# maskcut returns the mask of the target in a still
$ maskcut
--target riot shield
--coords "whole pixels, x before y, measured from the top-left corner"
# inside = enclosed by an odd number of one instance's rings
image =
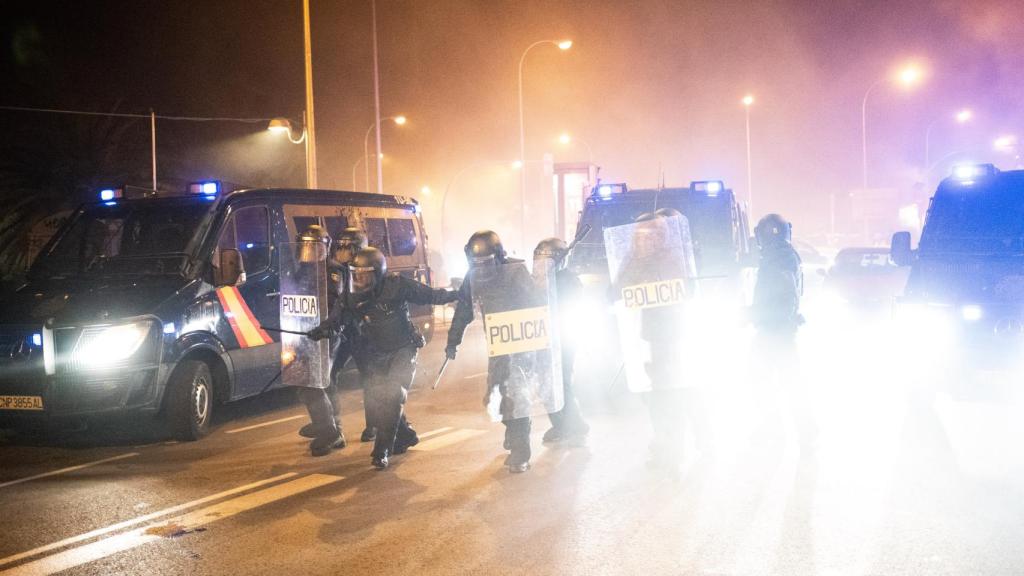
[[[694,290],[696,273],[688,222],[684,216],[656,218],[627,225],[605,228],[604,237],[623,360],[622,370],[632,391],[636,392],[692,386],[693,382],[687,378],[685,345],[686,303]]]
[[[558,326],[556,287],[553,277],[545,275],[536,282],[523,262],[500,264],[493,262],[475,267],[469,275],[474,303],[483,319],[485,343],[488,360],[487,388],[489,401],[488,412],[493,419],[506,421],[560,411],[564,404],[560,334]]]
[[[311,330],[328,317],[327,293],[326,246],[312,242],[297,243],[284,243],[279,245],[280,289],[279,323],[282,330],[303,333]],[[283,332],[279,335],[281,339],[281,383],[286,386],[324,388],[329,385],[330,350],[328,340],[315,341],[302,335]]]

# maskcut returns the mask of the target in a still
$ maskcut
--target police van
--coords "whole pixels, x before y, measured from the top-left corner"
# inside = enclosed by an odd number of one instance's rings
[[[281,353],[280,335],[264,327],[277,327],[282,293],[278,271],[280,244],[293,242],[298,232],[313,224],[324,226],[333,237],[351,225],[365,230],[370,244],[388,256],[389,270],[430,285],[426,239],[418,203],[412,198],[364,193],[297,189],[245,189],[223,194],[219,182],[192,184],[187,195],[126,198],[119,189],[102,190],[100,201],[80,206],[41,251],[30,269],[25,284],[0,302],[0,427],[40,418],[99,416],[127,412],[160,414],[176,437],[192,440],[206,435],[215,406],[280,387]],[[428,338],[432,331],[432,311],[428,305],[412,308],[415,323]]]
[[[609,274],[604,235],[605,229],[633,223],[638,216],[664,208],[672,208],[683,214],[688,220],[702,298],[701,315],[718,324],[728,324],[727,315],[739,315],[741,306],[749,302],[753,284],[751,243],[746,210],[721,180],[693,181],[688,187],[645,189],[630,189],[624,184],[598,184],[586,200],[577,229],[578,240],[567,260],[567,266],[579,276],[584,286],[584,296],[566,321],[571,324],[569,333],[581,354],[589,356],[587,361],[578,363],[582,380],[606,380],[604,373],[616,373],[620,349],[619,334],[608,303]]]
[[[998,380],[1007,380],[1019,391],[1022,372],[1021,352],[1024,348],[1024,170],[1001,171],[991,164],[958,166],[939,185],[931,199],[917,249],[912,250],[910,232],[897,232],[892,239],[891,254],[895,264],[911,268],[903,294],[897,301],[895,315],[900,326],[906,330],[901,347],[907,354],[919,352],[920,365],[932,366],[944,362],[941,372],[952,379],[945,383],[954,386],[954,391],[971,395],[993,392]]]
[[[608,272],[604,244],[604,228],[633,223],[638,216],[663,208],[673,208],[682,213],[689,222],[698,275],[707,279],[730,278],[739,274],[750,255],[749,226],[745,209],[737,200],[732,190],[725,187],[721,181],[697,181],[685,188],[630,189],[624,184],[602,184],[596,187],[586,201],[577,230],[586,233],[575,246],[567,265],[590,282],[597,282],[597,277],[606,277]]]

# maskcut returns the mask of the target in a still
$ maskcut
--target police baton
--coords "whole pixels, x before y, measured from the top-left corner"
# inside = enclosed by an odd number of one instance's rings
[[[439,385],[447,367],[450,360],[451,359],[446,356],[444,361],[441,367],[437,377],[432,387],[432,390],[436,390]]]
[[[262,329],[273,332],[280,333],[297,335],[309,337],[309,332],[302,332],[283,329],[265,326],[261,326]]]

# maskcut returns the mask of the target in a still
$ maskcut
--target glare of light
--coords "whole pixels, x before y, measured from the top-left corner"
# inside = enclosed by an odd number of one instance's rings
[[[600,197],[606,199],[612,197],[613,190],[611,186],[600,186],[598,189],[598,193]]]
[[[973,114],[970,109],[963,109],[956,114],[955,118],[958,123],[962,124],[967,122],[972,119]]]
[[[400,126],[406,124],[407,120],[407,119],[404,115],[400,115],[393,118],[393,119],[396,124]]]
[[[994,141],[994,148],[998,150],[1004,151],[1008,151],[1013,149],[1017,141],[1016,136],[1012,135],[1005,135],[1001,136]]]
[[[201,189],[202,193],[208,195],[213,194],[217,194],[218,190],[218,184],[215,182],[207,182],[201,184]]]
[[[163,324],[163,334],[176,334],[176,325],[172,322]]]
[[[77,362],[88,367],[98,367],[111,364],[128,359],[136,352],[146,339],[151,325],[145,321],[131,324],[95,329],[87,329],[80,339],[80,343],[75,351]]]
[[[709,196],[714,196],[721,192],[722,188],[721,182],[715,181],[707,182],[706,191]]]
[[[382,153],[381,152],[378,156],[379,159],[383,159],[384,158],[384,154]]]
[[[521,169],[523,166],[523,162],[520,160],[516,160],[511,163],[511,167],[516,170]]]
[[[965,181],[971,180],[978,175],[979,170],[977,166],[973,165],[957,165],[953,167],[952,173],[954,178]]]
[[[744,96],[742,100],[743,105],[747,107],[751,106],[754,102],[754,98],[752,95],[748,94],[748,95]]]
[[[898,79],[901,84],[908,88],[913,86],[921,81],[923,77],[923,72],[921,68],[915,65],[908,65],[898,72]]]
[[[456,252],[451,254],[446,258],[445,263],[446,272],[450,278],[464,278],[468,270],[468,265],[465,254],[461,252]]]
[[[272,132],[279,133],[291,131],[291,125],[289,119],[278,117],[270,120],[267,129]]]
[[[40,333],[35,333],[33,334],[32,335],[32,341],[33,345],[37,347],[41,347],[42,345],[42,334]]]
[[[963,319],[969,322],[974,322],[980,320],[983,316],[983,310],[979,305],[973,304],[966,305],[961,308],[961,315]]]
[[[567,133],[564,133],[559,136],[559,142],[564,145],[566,145],[570,144],[571,140],[571,136]]]
[[[100,199],[103,201],[109,201],[114,199],[115,195],[115,191],[112,189],[105,189],[100,191]]]
[[[431,194],[431,190],[429,186],[423,186],[420,191],[423,195],[428,196]]]
[[[567,50],[571,48],[573,44],[572,40],[567,39],[561,41],[557,43],[558,48],[562,50]]]
[[[290,350],[284,350],[281,354],[281,360],[282,366],[286,366],[291,364],[295,360],[296,356],[295,352]]]

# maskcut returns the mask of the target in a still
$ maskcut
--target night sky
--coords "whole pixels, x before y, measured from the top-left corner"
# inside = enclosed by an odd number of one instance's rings
[[[386,192],[417,195],[424,184],[432,188],[427,211],[456,173],[474,162],[486,164],[461,178],[451,201],[477,219],[464,228],[509,225],[515,213],[493,208],[517,202],[517,177],[500,166],[518,156],[516,66],[523,49],[535,40],[571,38],[575,45],[567,53],[547,45],[530,52],[524,73],[528,160],[539,160],[545,151],[564,161],[586,159],[586,147],[560,145],[554,138],[565,130],[589,143],[604,180],[628,182],[633,187],[656,185],[662,171],[667,185],[684,185],[692,179],[720,178],[745,194],[744,112],[739,99],[749,91],[757,97],[752,112],[754,190],[759,214],[770,208],[788,213],[806,231],[825,229],[829,195],[845,193],[860,185],[860,104],[866,88],[911,58],[930,70],[924,85],[907,93],[886,82],[873,92],[867,108],[872,185],[908,189],[920,179],[926,125],[969,105],[977,119],[963,128],[941,121],[933,128],[932,159],[961,150],[959,158],[1009,163],[991,149],[994,137],[1024,129],[1023,3],[1010,1],[796,2],[378,0],[382,115],[407,114],[408,125],[383,127]],[[304,101],[301,0],[74,1],[4,1],[1,105],[198,116],[301,118]],[[313,68],[321,187],[352,189],[352,165],[361,158],[363,137],[373,120],[372,50],[369,1],[312,0]],[[167,122],[157,124],[162,183],[212,177],[253,185],[302,185],[302,149],[264,130],[262,124]],[[114,166],[144,185],[149,177],[147,120],[128,120]],[[0,126],[30,147],[34,122],[67,127],[75,119],[43,120],[36,114],[0,112]],[[40,154],[55,153],[51,145],[41,145]],[[7,161],[4,171],[21,169]],[[361,167],[356,188],[364,187]]]

